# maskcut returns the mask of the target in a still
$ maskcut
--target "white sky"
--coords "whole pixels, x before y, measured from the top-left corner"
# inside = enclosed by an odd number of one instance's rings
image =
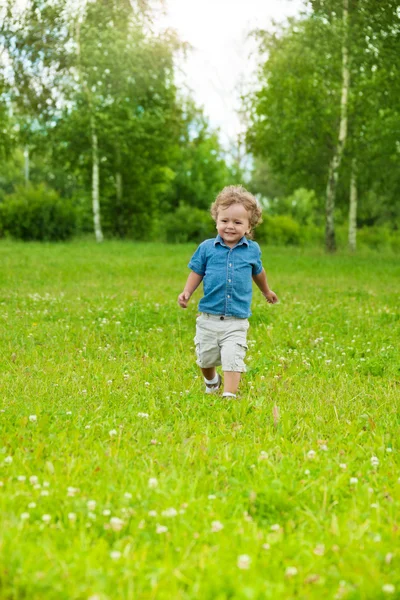
[[[171,27],[177,30],[180,39],[189,43],[193,48],[183,66],[185,83],[192,89],[196,102],[203,106],[212,126],[221,128],[221,141],[226,145],[240,130],[240,123],[235,110],[239,105],[238,98],[238,84],[250,81],[256,62],[248,56],[255,47],[254,42],[246,40],[248,32],[257,28],[269,29],[272,20],[283,21],[287,16],[297,15],[304,6],[303,0],[166,0],[168,14],[157,22],[157,28]]]

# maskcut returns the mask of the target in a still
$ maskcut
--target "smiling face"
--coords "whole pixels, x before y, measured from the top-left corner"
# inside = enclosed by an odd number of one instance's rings
[[[240,239],[250,231],[250,224],[249,213],[242,204],[235,203],[224,209],[222,207],[218,209],[216,224],[217,231],[224,241],[227,246],[231,247],[235,246]]]

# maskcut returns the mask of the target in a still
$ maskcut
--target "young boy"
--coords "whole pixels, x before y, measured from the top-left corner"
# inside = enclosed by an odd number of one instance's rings
[[[252,231],[261,221],[261,211],[254,196],[241,186],[228,186],[222,190],[211,207],[211,215],[216,223],[217,237],[203,242],[193,255],[188,266],[191,270],[184,289],[178,298],[178,304],[185,309],[190,298],[199,285],[203,281],[204,295],[199,304],[200,316],[197,317],[195,339],[197,362],[203,374],[207,393],[215,393],[221,385],[221,378],[214,367],[221,364],[224,375],[224,397],[236,397],[241,375],[246,370],[244,359],[247,347],[246,340],[252,295],[252,278],[268,302],[273,304],[278,301],[276,294],[269,288],[265,271],[261,262],[261,252],[257,243],[247,239],[252,237]]]

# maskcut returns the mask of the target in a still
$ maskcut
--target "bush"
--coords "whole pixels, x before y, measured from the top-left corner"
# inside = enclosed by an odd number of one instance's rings
[[[55,190],[48,189],[41,185],[39,186],[18,187],[15,193],[5,197],[0,206],[0,228],[4,233],[21,240],[55,241],[67,239],[72,236],[76,228],[76,213],[71,201],[61,198]]]
[[[273,245],[299,245],[301,240],[301,234],[300,225],[291,217],[287,215],[277,215],[275,216],[263,215],[263,222],[255,229],[255,237],[258,242]]]
[[[177,210],[173,213],[165,216],[161,226],[164,230],[167,242],[178,243],[194,242],[199,243],[208,238],[216,236],[215,224],[208,211],[203,210],[183,204],[181,204]]]

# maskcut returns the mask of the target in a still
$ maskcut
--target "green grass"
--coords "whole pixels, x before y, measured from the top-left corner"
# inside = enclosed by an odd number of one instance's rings
[[[198,294],[185,312],[175,301],[187,278],[187,262],[195,247],[109,242],[99,246],[89,242],[49,245],[2,242],[0,246],[0,436],[0,597],[5,600],[205,599],[212,600],[319,598],[374,599],[400,597],[399,431],[400,363],[400,263],[395,256],[369,253],[328,257],[318,251],[265,248],[263,258],[272,288],[280,295],[280,305],[269,306],[255,288],[249,337],[248,372],[242,381],[239,401],[205,396],[194,357],[193,337]],[[249,569],[238,568],[239,555],[250,556]],[[370,464],[375,455],[379,466]]]

